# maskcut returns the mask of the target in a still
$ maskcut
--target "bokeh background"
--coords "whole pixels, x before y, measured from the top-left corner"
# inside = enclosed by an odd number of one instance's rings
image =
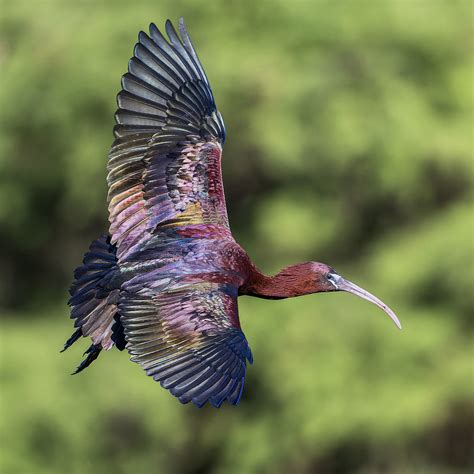
[[[0,9],[0,207],[1,425],[0,472],[9,474],[92,473],[472,473],[473,445],[472,285],[474,280],[472,192],[473,177],[472,2],[427,0],[343,1],[119,1],[3,0]],[[115,97],[139,30],[184,15],[228,128],[223,166],[230,221],[236,238],[261,268],[269,273],[296,261],[321,260],[382,298],[396,310],[405,328],[400,333],[377,308],[346,294],[314,295],[283,302],[240,298],[241,323],[255,355],[240,406],[216,409],[183,406],[128,361],[128,354],[110,351],[79,376],[68,376],[81,359],[80,342],[60,356],[59,349],[72,330],[65,301],[73,270],[91,241],[107,228],[105,169],[115,109]]]

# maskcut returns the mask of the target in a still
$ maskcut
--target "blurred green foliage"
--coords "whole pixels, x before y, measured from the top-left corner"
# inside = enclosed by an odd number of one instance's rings
[[[473,222],[472,209],[472,1],[239,1],[83,2],[3,0],[0,10],[0,181],[1,433],[0,471],[7,473],[248,473],[252,472],[285,473],[451,473],[472,471],[473,386],[472,343]],[[229,131],[223,166],[229,213],[234,234],[260,267],[269,272],[299,260],[322,260],[391,303],[405,328],[399,334],[376,309],[347,295],[314,296],[279,302],[240,299],[241,321],[255,356],[240,406],[213,410],[182,406],[116,350],[103,355],[84,375],[68,377],[81,355],[75,347],[59,358],[57,351],[71,330],[64,301],[72,272],[91,240],[107,228],[105,168],[119,83],[139,30],[184,15]]]

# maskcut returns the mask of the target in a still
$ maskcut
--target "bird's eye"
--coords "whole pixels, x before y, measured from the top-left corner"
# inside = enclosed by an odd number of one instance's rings
[[[327,277],[327,280],[333,284],[336,288],[338,287],[337,285],[338,281],[342,278],[340,276],[334,273],[328,273],[326,277]]]

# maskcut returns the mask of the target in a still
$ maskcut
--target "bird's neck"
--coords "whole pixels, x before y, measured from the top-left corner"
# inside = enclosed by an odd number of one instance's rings
[[[269,276],[265,275],[255,268],[253,268],[250,277],[240,290],[240,294],[245,295],[268,299],[281,299],[305,295],[317,292],[318,290],[315,286],[310,273],[306,272],[305,264],[298,264],[284,269],[274,276]]]

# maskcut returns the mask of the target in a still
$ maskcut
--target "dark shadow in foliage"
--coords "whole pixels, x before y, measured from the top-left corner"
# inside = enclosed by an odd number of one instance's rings
[[[474,464],[474,403],[466,401],[464,402],[455,404],[444,419],[424,436],[420,437],[415,443],[418,447],[419,451],[425,453],[430,461],[435,465],[444,465],[449,468],[454,468],[462,470],[466,472],[472,471]]]
[[[38,415],[30,421],[29,429],[26,434],[30,448],[31,456],[36,459],[37,466],[50,468],[57,463],[59,465],[63,464],[62,460],[68,457],[70,453],[70,447],[67,443],[67,438],[64,437],[60,427],[52,424],[46,415]]]
[[[97,424],[93,429],[93,435],[95,440],[93,447],[94,451],[93,456],[97,458],[97,463],[100,458],[100,465],[104,465],[104,461],[110,468],[110,472],[123,472],[123,461],[128,458],[132,457],[137,458],[142,453],[148,457],[150,452],[162,450],[162,446],[154,446],[152,435],[147,426],[143,415],[135,412],[128,407],[121,411],[115,411],[105,414],[99,419]]]
[[[472,449],[474,438],[474,405],[469,402],[462,402],[454,405],[453,409],[441,422],[424,433],[411,443],[409,451],[396,443],[390,443],[385,440],[370,442],[362,437],[364,433],[360,433],[361,437],[355,434],[351,437],[320,457],[316,457],[307,464],[298,466],[298,471],[303,474],[318,473],[345,474],[360,472],[393,473],[399,462],[406,462],[418,464],[422,466],[436,466],[450,472],[470,472],[474,463],[474,457]]]

